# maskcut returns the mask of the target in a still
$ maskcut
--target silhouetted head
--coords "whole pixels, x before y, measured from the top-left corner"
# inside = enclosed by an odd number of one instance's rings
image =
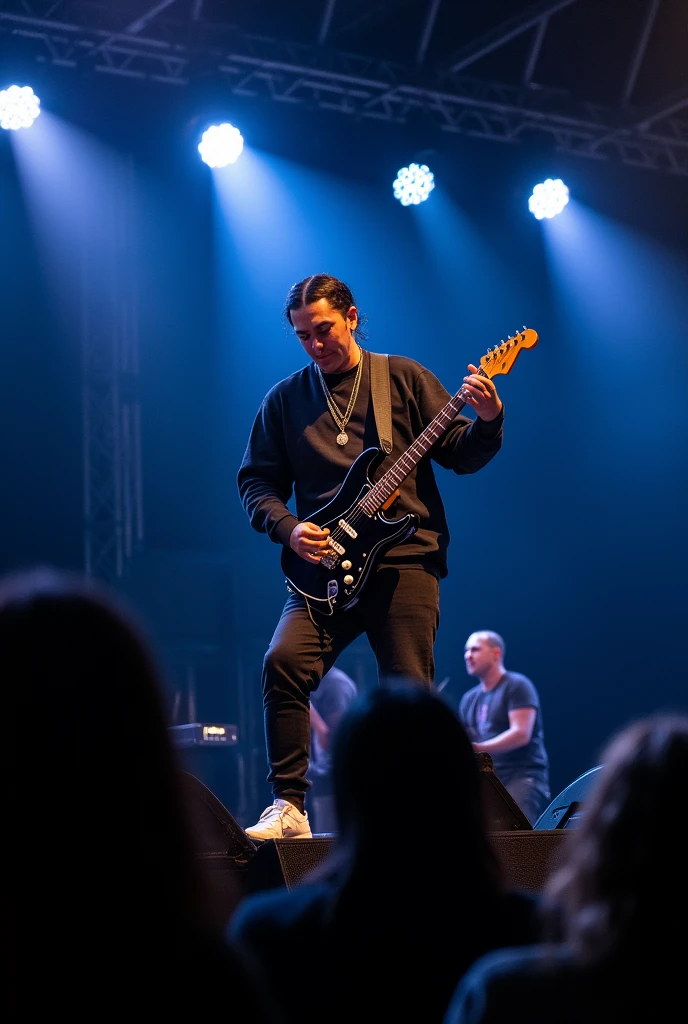
[[[475,869],[476,888],[485,880],[496,877],[496,863],[488,843],[479,774],[473,749],[456,714],[438,694],[412,682],[402,682],[363,694],[345,712],[335,739],[333,753],[333,780],[337,817],[342,844],[355,852],[354,857],[382,856],[386,836],[390,833],[404,837],[404,842],[422,841],[438,845],[437,855],[433,854],[434,864],[450,857],[458,874],[465,868]]]
[[[132,618],[109,594],[84,579],[46,569],[37,569],[6,578],[0,584],[0,675],[3,681],[5,737],[2,745],[5,783],[10,792],[10,821],[5,817],[22,869],[41,858],[45,866],[33,880],[33,896],[47,910],[64,900],[73,921],[95,911],[112,916],[113,924],[134,911],[139,928],[148,920],[154,927],[165,926],[165,914],[183,917],[193,899],[194,871],[186,820],[156,669],[147,646]]]
[[[548,903],[562,908],[564,931],[581,960],[589,962],[615,958],[656,956],[660,961],[669,957],[671,943],[663,939],[688,910],[688,884],[685,871],[686,857],[682,826],[688,786],[688,716],[660,714],[630,724],[613,737],[602,753],[599,777],[585,800],[580,827],[571,833],[571,849],[563,868],[553,876],[547,889]]]

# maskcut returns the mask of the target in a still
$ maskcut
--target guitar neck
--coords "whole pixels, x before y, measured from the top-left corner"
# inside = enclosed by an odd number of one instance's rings
[[[413,443],[394,464],[374,485],[361,502],[362,510],[369,515],[373,515],[391,496],[435,443],[446,431],[457,414],[465,407],[466,403],[460,396],[461,388],[438,413]],[[478,371],[479,376],[489,377],[481,367]]]

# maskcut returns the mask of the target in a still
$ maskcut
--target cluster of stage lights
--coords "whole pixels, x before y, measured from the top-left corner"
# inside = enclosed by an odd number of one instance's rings
[[[203,134],[198,146],[198,150],[203,161],[212,168],[221,168],[235,162],[243,150],[244,140],[239,130],[230,123],[227,122],[215,125],[211,125]]]
[[[244,140],[239,130],[229,122],[212,125],[204,131],[198,149],[202,159],[210,168],[222,168],[235,162],[243,151]],[[14,130],[30,127],[40,113],[40,100],[29,86],[12,85],[0,91],[0,128]],[[399,170],[393,184],[394,197],[404,206],[417,205],[427,200],[435,186],[434,175],[427,165],[413,162]],[[528,202],[529,209],[537,219],[552,218],[561,212],[569,200],[569,190],[561,179],[548,178],[535,186]]]
[[[407,167],[400,168],[396,178],[393,183],[394,196],[403,206],[416,205],[426,200],[435,187],[434,175],[425,164],[410,163]]]
[[[427,200],[435,185],[434,176],[426,164],[411,163],[407,166],[400,168],[393,184],[394,197],[404,206],[417,205]],[[537,219],[552,218],[561,212],[569,200],[569,190],[562,180],[549,178],[535,186],[528,202],[529,209]]]
[[[0,127],[7,130],[16,130],[22,128],[29,128],[40,113],[40,101],[30,86],[24,86],[12,85],[8,88],[0,91]]]
[[[530,212],[539,220],[554,217],[562,211],[569,200],[569,190],[562,180],[547,178],[544,182],[537,184],[534,188],[528,203]]]

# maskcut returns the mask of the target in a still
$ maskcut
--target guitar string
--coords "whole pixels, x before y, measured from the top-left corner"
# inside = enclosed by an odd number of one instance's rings
[[[394,475],[397,470],[410,454],[415,454],[420,450],[418,461],[426,454],[428,449],[424,449],[422,441],[429,425],[400,457],[381,479],[374,484],[359,504],[361,506],[370,498],[377,489],[378,493],[372,500],[376,501],[379,496],[382,481],[386,476],[394,479]],[[460,400],[453,409],[450,417],[446,410],[453,404],[459,396],[460,390],[436,416],[437,424],[442,429],[432,440],[430,446],[446,431],[450,422],[467,404],[465,400]],[[404,473],[400,481],[394,483],[398,486],[413,468],[409,469],[402,465]],[[487,379],[491,379],[481,366],[477,374]],[[441,422],[443,418],[447,420],[446,425]],[[377,511],[379,506],[372,511]]]
[[[379,494],[381,481],[377,481],[366,494],[358,503],[356,510],[346,520],[347,524],[352,527],[356,525],[364,515],[368,515],[364,507],[365,502],[369,500],[377,488]],[[408,457],[411,453],[415,455],[418,449],[422,449],[419,458],[426,454],[428,449],[424,449],[419,437],[413,443],[386,473],[384,477],[387,477],[395,471]],[[330,535],[338,544],[340,540],[346,540],[349,535],[344,528],[337,525]],[[448,419],[447,425],[454,417],[465,405],[465,401],[461,401]],[[447,418],[446,407],[438,415],[438,426],[442,425],[443,429],[434,440],[436,440],[446,428],[441,422],[442,412]],[[402,480],[406,477],[413,467],[409,470],[405,470]],[[458,392],[454,397],[447,405],[450,405],[458,396]],[[379,503],[371,514],[379,510],[380,506]]]
[[[366,494],[358,503],[357,510],[346,521],[349,526],[355,525],[359,521],[362,516],[367,514],[363,506],[366,501],[371,499],[377,488],[378,494],[373,500],[376,504],[375,508],[371,511],[371,516],[380,509],[381,505],[377,503],[379,496],[381,480],[374,483]],[[422,433],[385,474],[382,479],[392,476],[397,469],[411,453],[415,454],[418,448],[422,448],[421,440],[425,435],[426,428]],[[435,418],[437,425],[442,425],[442,429],[432,443],[440,438],[448,427],[441,424],[442,417],[447,415],[446,411],[458,396],[461,389],[457,393],[437,415]],[[331,536],[338,542],[340,538],[345,539],[348,535],[344,529],[338,525],[335,530],[331,532]],[[449,423],[467,404],[465,400],[461,400],[453,410]],[[481,364],[476,373],[486,379],[492,379],[489,373],[487,373]],[[404,467],[404,473],[398,485],[398,487],[412,470],[413,466],[408,470]],[[509,348],[513,344],[517,345],[520,338],[516,337],[510,340]],[[414,465],[428,452],[424,449],[420,454]]]
[[[371,513],[372,516],[379,510],[381,506],[378,502],[381,480],[373,484],[363,499],[358,502],[357,511],[350,517],[346,521],[349,526],[358,522],[362,515],[367,514],[363,506],[365,501],[370,499],[377,488],[378,494],[373,500],[376,504]],[[428,428],[426,427],[422,433],[385,474],[382,479],[389,476],[395,472],[412,451],[415,455],[415,451],[421,446],[420,442]],[[459,395],[460,390],[436,416],[437,424],[441,426],[441,419],[443,415],[447,415],[446,411],[448,408]],[[449,422],[467,405],[466,400],[461,400],[452,413]],[[345,538],[347,534],[342,528],[338,526],[332,531],[331,536],[337,535],[337,538]],[[486,379],[492,379],[491,375],[485,371],[484,367],[481,364],[476,373]],[[506,348],[517,345],[521,338],[517,336],[509,340]],[[408,470],[404,467],[404,473],[398,486],[412,470],[413,466]],[[447,430],[447,426],[442,426],[442,429],[434,440],[436,441]],[[427,452],[423,451],[416,462],[420,460]],[[311,614],[310,605],[309,607],[309,615]],[[501,345],[499,351],[503,351]],[[330,614],[333,613],[331,608]]]
[[[367,514],[363,506],[377,488],[379,494],[379,486],[382,481],[377,481],[366,494],[358,503],[356,511],[346,519],[347,525],[354,527],[360,521],[361,517]],[[395,471],[399,466],[411,453],[416,454],[417,450],[423,446],[419,442],[426,432],[424,431],[412,444],[386,473],[384,477],[387,477]],[[346,540],[348,537],[346,530],[338,525],[330,534],[330,537],[338,543],[342,540]],[[449,419],[449,423],[466,405],[465,400],[461,400]],[[438,421],[447,408],[458,397],[459,391],[437,416]],[[478,371],[479,375],[489,379],[489,376],[481,366]],[[410,470],[406,471],[400,482],[401,483],[412,469],[413,465]],[[445,425],[441,432],[434,440],[436,441],[447,428]],[[420,453],[420,459],[428,452],[425,450]],[[371,515],[379,510],[380,505],[376,506]]]

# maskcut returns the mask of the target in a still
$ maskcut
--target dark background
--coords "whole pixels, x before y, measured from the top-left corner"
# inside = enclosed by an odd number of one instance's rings
[[[49,67],[29,59],[16,39],[1,37],[0,88],[18,75],[40,93],[43,110],[31,146],[18,133],[0,132],[0,422],[3,492],[0,568],[5,571],[39,563],[81,569],[84,549],[80,341],[80,245],[88,234],[96,263],[117,228],[115,194],[127,189],[131,261],[138,299],[145,539],[116,586],[144,621],[163,666],[173,719],[238,722],[238,750],[202,753],[202,770],[244,824],[267,798],[259,689],[261,658],[285,597],[277,547],[251,530],[237,499],[235,477],[254,415],[268,387],[303,364],[303,351],[282,322],[281,303],[292,281],[322,270],[346,279],[368,321],[368,348],[415,356],[455,392],[467,366],[524,323],[538,331],[540,343],[496,382],[506,410],[504,447],[490,465],[474,477],[458,478],[437,470],[451,528],[450,573],[442,585],[436,676],[452,705],[470,683],[462,664],[463,643],[474,629],[496,629],[506,639],[506,667],[528,674],[541,693],[554,794],[596,763],[605,738],[630,719],[658,709],[688,709],[683,653],[687,559],[688,177],[557,153],[547,138],[514,147],[441,132],[421,120],[385,124],[224,93],[220,82],[200,80],[181,87]],[[210,172],[195,150],[202,127],[218,110],[242,129],[247,150],[225,174]],[[403,209],[390,189],[397,169],[414,158],[431,165],[437,185],[427,204]],[[549,175],[563,177],[573,197],[562,216],[537,223],[526,207],[533,184]],[[375,685],[374,662],[363,641],[339,661],[362,687]],[[283,30],[301,31],[298,18]]]

